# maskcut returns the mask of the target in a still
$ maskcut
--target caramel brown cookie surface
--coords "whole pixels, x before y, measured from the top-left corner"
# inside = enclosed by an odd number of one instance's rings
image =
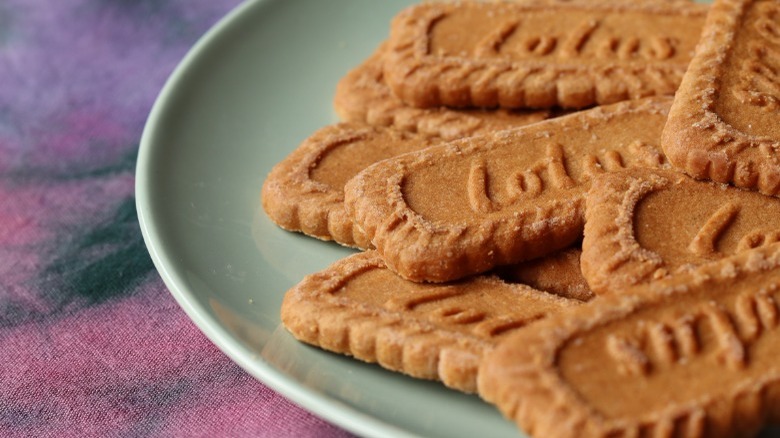
[[[551,2],[528,1],[503,3],[462,2],[456,3],[425,3],[405,9],[393,20],[384,69],[386,82],[399,98],[411,105],[419,107],[451,106],[456,107],[544,108],[551,107],[577,108],[675,92],[691,58],[707,12],[707,6],[674,2]]]
[[[703,33],[701,43],[679,90],[662,141],[664,149],[672,164],[697,178],[732,183],[737,186],[757,190],[770,195],[777,195],[780,191],[780,98],[780,5],[777,1],[719,0],[714,2]]]
[[[345,204],[348,214],[369,238],[392,270],[413,281],[446,281],[544,255],[568,246],[582,238],[584,199],[592,177],[602,172],[637,166],[663,166],[664,158],[658,145],[671,98],[658,97],[639,101],[631,101],[581,112],[516,129],[451,142],[378,163],[358,174],[345,186]]]
[[[366,248],[371,245],[365,235],[353,227],[352,222],[345,213],[343,203],[344,195],[343,188],[346,182],[361,170],[378,161],[407,152],[422,149],[436,143],[436,139],[431,139],[398,130],[355,123],[342,123],[325,127],[315,132],[287,157],[272,169],[265,181],[262,190],[262,204],[269,217],[282,228],[291,231],[299,231],[322,240],[334,240],[342,245]]]
[[[508,338],[485,358],[479,372],[478,388],[481,395],[498,406],[505,415],[534,437],[673,436],[752,436],[766,421],[778,419],[780,400],[780,323],[780,246],[774,244],[702,266],[694,272],[682,274],[669,281],[632,289],[624,295],[601,297],[586,305],[554,316]]]
[[[680,272],[693,269],[697,266],[757,247],[780,241],[780,199],[712,182],[699,181],[677,172],[642,169],[631,170],[600,176],[593,181],[587,199],[585,234],[583,242],[582,269],[588,283],[595,293],[620,292],[628,286],[658,280]]]
[[[537,289],[565,297],[582,301],[588,301],[595,296],[582,274],[580,259],[582,251],[580,248],[569,248],[538,259],[531,260],[514,265],[504,266],[496,269],[496,274],[506,281],[525,284]]]
[[[536,290],[524,285],[507,283],[494,276],[483,276],[445,285],[427,285],[405,281],[386,269],[382,259],[372,250],[345,258],[319,273],[308,276],[286,294],[282,307],[282,320],[286,328],[298,339],[331,351],[344,354],[419,378],[440,380],[447,386],[467,392],[475,392],[478,364],[483,354],[493,348],[498,341],[517,329],[579,302]]]
[[[385,50],[381,49],[339,81],[334,100],[334,106],[341,119],[345,121],[366,123],[381,126],[389,126],[427,136],[438,137],[449,140],[499,130],[522,126],[549,118],[554,114],[549,110],[495,110],[434,108],[422,109],[409,106],[393,95],[389,87],[384,83],[382,58]]]

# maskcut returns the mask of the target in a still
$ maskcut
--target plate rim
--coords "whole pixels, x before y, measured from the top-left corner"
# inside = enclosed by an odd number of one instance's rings
[[[203,306],[186,287],[186,282],[170,261],[170,249],[163,244],[157,217],[149,196],[151,174],[150,169],[154,162],[153,158],[161,146],[156,144],[154,139],[165,129],[161,121],[170,109],[180,82],[200,57],[206,56],[211,45],[223,38],[228,38],[229,30],[240,22],[240,18],[254,9],[276,0],[243,0],[200,36],[179,62],[168,77],[156,98],[145,123],[140,140],[135,172],[135,204],[140,227],[144,242],[156,269],[170,293],[188,317],[211,342],[234,362],[260,382],[309,412],[348,431],[364,436],[379,437],[421,437],[415,434],[353,408],[335,399],[307,388],[251,352],[210,316]]]

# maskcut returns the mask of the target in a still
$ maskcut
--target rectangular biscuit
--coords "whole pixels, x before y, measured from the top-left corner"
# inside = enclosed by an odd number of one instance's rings
[[[441,380],[446,386],[467,392],[475,392],[478,365],[483,354],[493,348],[496,343],[518,329],[567,307],[578,305],[579,301],[556,296],[524,285],[507,283],[495,276],[481,276],[446,285],[426,285],[405,281],[386,269],[383,261],[373,250],[342,259],[321,272],[306,277],[286,293],[282,306],[281,315],[283,324],[297,339],[324,349],[347,355],[419,378]]]
[[[599,294],[620,293],[629,286],[656,281],[741,252],[780,241],[780,199],[708,181],[697,181],[679,172],[644,169],[631,169],[600,176],[592,182],[587,198],[582,260],[582,271],[593,291]]]
[[[493,403],[522,429],[535,437],[629,436],[636,437],[752,436],[767,422],[780,418],[780,308],[780,244],[776,243],[702,266],[693,272],[681,274],[667,281],[631,288],[623,294],[597,298],[587,305],[555,315],[506,339],[485,357],[479,370],[478,391],[482,397]]]
[[[525,1],[505,3],[462,2],[454,3],[426,3],[410,7],[396,16],[392,23],[390,40],[385,60],[385,80],[397,96],[412,106],[423,107],[449,106],[458,107],[540,108],[558,106],[566,108],[577,108],[675,92],[690,60],[707,12],[707,6],[676,2],[543,2]]]
[[[584,219],[584,199],[591,179],[599,173],[635,166],[664,167],[665,159],[660,151],[660,135],[672,99],[668,97],[656,97],[601,107],[515,129],[449,142],[380,162],[362,171],[345,185],[345,205],[347,213],[382,255],[390,268],[405,278],[415,281],[446,281],[544,255],[573,244],[581,238]]]
[[[341,119],[345,121],[392,127],[425,135],[450,140],[494,131],[522,126],[552,117],[554,113],[550,110],[509,110],[501,109],[489,110],[483,109],[417,108],[409,106],[395,96],[384,82],[383,75],[383,60],[385,49],[382,47],[360,65],[352,70],[338,82],[334,99],[334,108]]]
[[[364,248],[370,247],[370,242],[363,232],[354,227],[352,221],[345,213],[343,203],[344,196],[343,187],[348,180],[365,168],[378,161],[408,152],[423,149],[438,142],[437,138],[429,138],[400,130],[357,123],[340,123],[321,128],[305,140],[281,162],[276,164],[264,181],[261,195],[263,208],[270,219],[285,230],[300,232],[322,240],[333,240],[345,246]]]
[[[672,164],[697,178],[718,181],[776,196],[780,191],[780,162],[777,151],[780,146],[780,30],[780,3],[775,1],[733,0],[716,0],[713,5],[703,32],[701,43],[677,94],[662,141],[663,147]]]

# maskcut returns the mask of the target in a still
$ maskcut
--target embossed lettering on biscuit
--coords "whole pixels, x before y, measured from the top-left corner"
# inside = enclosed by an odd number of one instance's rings
[[[495,404],[527,433],[541,437],[620,436],[731,436],[754,435],[769,419],[777,418],[780,386],[780,367],[775,359],[780,352],[779,302],[780,298],[780,246],[774,244],[704,265],[694,271],[654,285],[631,288],[622,296],[601,297],[586,306],[561,313],[507,339],[495,350],[486,356],[480,369],[478,387],[481,395]]]
[[[677,172],[643,169],[634,169],[599,177],[593,181],[587,200],[587,213],[583,244],[582,267],[584,276],[595,293],[619,292],[627,286],[655,281],[695,267],[705,263],[780,241],[780,200],[754,192],[705,181],[698,181]]]
[[[549,110],[511,110],[501,109],[485,110],[481,109],[417,108],[408,105],[394,95],[384,81],[383,67],[384,47],[380,48],[362,64],[351,71],[339,81],[334,99],[334,106],[342,121],[366,123],[381,126],[387,126],[432,137],[439,137],[449,140],[505,129],[522,126],[549,118],[555,114]]]
[[[671,98],[658,97],[601,107],[517,129],[447,143],[380,163],[363,171],[348,183],[345,189],[345,205],[350,216],[382,255],[390,268],[405,278],[415,281],[447,281],[547,254],[570,245],[582,238],[584,199],[591,180],[600,173],[638,166],[662,167],[666,164],[658,144]]]
[[[420,378],[440,380],[446,385],[467,392],[475,392],[478,363],[484,353],[513,332],[564,308],[577,305],[579,301],[556,296],[524,285],[507,283],[495,276],[481,276],[446,285],[425,285],[406,281],[387,270],[381,258],[373,250],[347,257],[319,273],[308,276],[285,295],[282,307],[282,322],[297,339],[339,353],[351,355],[363,361],[379,363],[383,367]]]
[[[413,106],[422,107],[448,106],[469,107],[539,108],[557,106],[575,108],[663,94],[672,94],[677,89],[698,40],[707,10],[705,6],[685,3],[640,2],[460,2],[456,3],[427,3],[411,7],[399,14],[393,22],[384,65],[385,79],[399,97]]]
[[[780,98],[780,41],[777,35],[780,6],[776,1],[732,0],[716,0],[702,35],[702,42],[683,80],[663,136],[663,147],[672,164],[697,178],[727,183],[775,196],[780,190],[780,161],[777,156],[780,145],[780,114],[777,109]]]

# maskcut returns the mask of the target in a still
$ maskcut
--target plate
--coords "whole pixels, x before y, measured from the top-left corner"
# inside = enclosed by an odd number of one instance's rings
[[[268,220],[260,207],[260,188],[268,172],[314,130],[338,120],[331,106],[336,83],[346,72],[367,57],[389,33],[389,21],[409,1],[321,0],[295,1],[268,1],[245,2],[219,23],[198,42],[171,76],[154,106],[143,134],[138,160],[136,185],[137,205],[144,237],[157,269],[176,300],[197,325],[225,353],[255,377],[312,412],[355,433],[366,436],[480,437],[518,437],[518,430],[489,405],[472,396],[450,390],[435,382],[425,382],[300,344],[280,326],[279,310],[284,293],[307,274],[316,272],[353,251],[282,230]]]
[[[373,1],[359,0],[260,0],[243,3],[205,35],[188,54],[169,79],[152,110],[141,140],[136,179],[137,207],[143,235],[157,269],[176,300],[202,331],[225,353],[255,377],[312,412],[359,435],[378,437],[517,437],[523,435],[491,406],[476,397],[450,390],[437,383],[418,380],[298,343],[280,326],[279,311],[284,292],[308,275],[353,252],[338,245],[283,231],[269,221],[260,208],[260,188],[269,170],[317,128],[338,121],[331,104],[336,83],[347,71],[368,57],[388,33],[390,19],[412,0]]]

